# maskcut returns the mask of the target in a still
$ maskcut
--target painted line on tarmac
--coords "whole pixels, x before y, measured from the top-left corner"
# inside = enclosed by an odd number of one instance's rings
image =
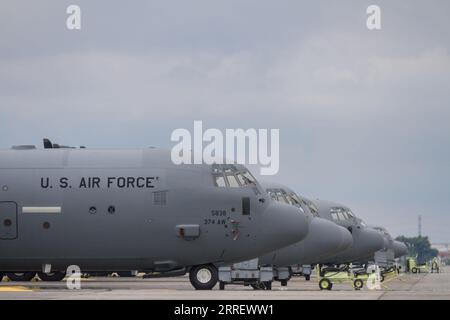
[[[22,286],[1,286],[0,288],[0,292],[30,292],[34,291],[34,290],[28,287]]]

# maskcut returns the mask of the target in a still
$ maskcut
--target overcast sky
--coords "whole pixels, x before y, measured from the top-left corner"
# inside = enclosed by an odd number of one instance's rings
[[[57,143],[93,147],[171,147],[170,134],[176,128],[192,129],[194,120],[203,120],[205,127],[224,128],[280,128],[280,171],[272,180],[288,185],[303,195],[345,203],[369,223],[386,226],[393,235],[417,235],[417,215],[423,216],[423,232],[435,242],[450,242],[450,18],[450,1],[283,1],[238,0],[218,1],[203,0],[157,1],[74,1],[32,1],[4,0],[0,3],[0,148],[7,148],[16,144],[41,144],[41,137],[49,137]],[[82,30],[70,32],[66,27],[66,7],[77,3],[82,9]],[[366,27],[366,7],[374,3],[381,7],[382,31],[369,31]]]

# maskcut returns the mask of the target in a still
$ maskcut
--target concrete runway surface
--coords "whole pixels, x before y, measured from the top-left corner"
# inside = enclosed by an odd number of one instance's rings
[[[151,279],[133,278],[105,277],[82,279],[80,290],[68,290],[65,281],[59,282],[45,282],[41,281],[27,282],[0,282],[0,299],[64,299],[68,300],[79,299],[165,299],[169,300],[184,299],[220,300],[235,299],[255,300],[274,299],[290,300],[351,299],[450,299],[450,267],[443,267],[440,274],[400,274],[397,278],[388,279],[384,282],[382,290],[370,290],[365,287],[359,291],[355,291],[349,283],[335,284],[332,291],[323,291],[319,290],[317,279],[313,276],[310,281],[306,281],[302,278],[295,277],[289,282],[287,287],[281,287],[279,282],[274,282],[272,291],[256,291],[251,288],[238,285],[228,285],[224,291],[218,290],[218,285],[211,291],[194,291],[187,276]]]

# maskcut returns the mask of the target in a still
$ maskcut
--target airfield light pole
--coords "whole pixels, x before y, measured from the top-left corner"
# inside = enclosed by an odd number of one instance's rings
[[[420,214],[418,217],[418,236],[421,237],[422,235],[422,218]]]

